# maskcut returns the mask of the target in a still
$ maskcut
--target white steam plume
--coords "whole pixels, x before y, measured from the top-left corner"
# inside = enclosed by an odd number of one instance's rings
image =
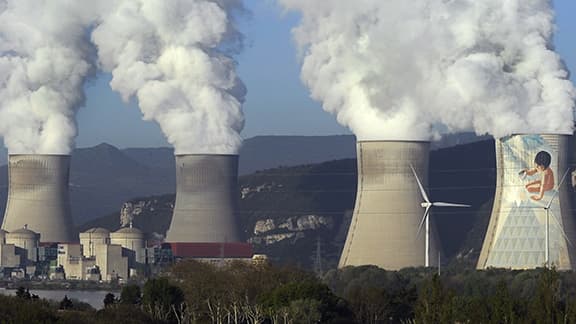
[[[322,102],[324,109],[336,115],[339,122],[349,127],[361,140],[374,139],[429,139],[434,133],[433,125],[442,123],[451,131],[472,129],[480,134],[489,133],[497,137],[515,133],[572,133],[575,90],[559,57],[551,46],[554,16],[550,0],[356,0],[352,1],[332,0],[313,1],[307,0],[279,0],[287,10],[296,10],[302,13],[301,24],[292,31],[301,51],[303,62],[301,77],[310,89],[313,98]]]
[[[11,154],[67,154],[71,152],[76,134],[75,113],[84,102],[83,85],[86,78],[93,70],[91,58],[93,51],[89,41],[88,30],[97,10],[98,5],[76,0],[51,0],[47,1],[27,0],[0,0],[0,135]]]
[[[176,154],[204,153],[235,154],[241,143],[240,132],[245,124],[241,107],[246,91],[235,71],[236,63],[226,53],[223,47],[240,38],[234,26],[231,11],[242,9],[240,0],[118,0],[115,7],[103,20],[93,33],[93,40],[97,46],[101,64],[105,70],[113,72],[111,87],[127,101],[135,95],[145,119],[158,122],[169,142],[174,146]]]

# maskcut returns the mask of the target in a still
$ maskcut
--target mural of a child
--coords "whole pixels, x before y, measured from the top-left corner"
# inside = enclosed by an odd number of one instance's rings
[[[531,193],[539,193],[529,197],[533,200],[537,201],[542,199],[545,192],[553,189],[555,184],[554,174],[551,168],[549,167],[551,163],[551,155],[545,151],[541,151],[536,154],[534,161],[535,167],[531,169],[526,169],[522,171],[526,173],[524,174],[531,176],[537,173],[541,174],[540,180],[531,181],[525,185],[526,189]]]

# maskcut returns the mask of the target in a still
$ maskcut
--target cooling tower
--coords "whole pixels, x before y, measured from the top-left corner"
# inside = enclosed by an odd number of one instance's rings
[[[72,229],[73,224],[70,211],[68,187],[70,159],[69,155],[9,155],[9,188],[7,205],[2,225],[2,229],[9,232],[26,227],[40,234],[42,242],[70,242],[74,240]]]
[[[177,185],[176,200],[171,224],[166,236],[166,242],[239,242],[236,214],[236,210],[238,195],[237,183],[238,161],[238,155],[176,155],[176,175]]]
[[[396,270],[404,267],[425,265],[425,236],[422,231],[417,237],[418,228],[425,209],[420,205],[423,201],[416,179],[410,167],[412,165],[425,187],[427,187],[429,150],[429,142],[397,141],[358,141],[357,148],[358,183],[355,207],[345,244],[338,267],[368,265],[375,265],[385,269]],[[435,265],[437,253],[435,231],[431,229],[431,265]],[[435,223],[431,217],[431,224]]]
[[[514,135],[495,140],[497,171],[497,177],[494,203],[488,228],[477,266],[478,269],[485,269],[490,267],[520,269],[528,269],[545,266],[548,249],[549,264],[559,269],[574,269],[574,246],[576,238],[572,216],[570,180],[570,172],[562,184],[562,178],[571,165],[571,135]],[[550,164],[546,169],[536,170],[535,159],[540,164]]]

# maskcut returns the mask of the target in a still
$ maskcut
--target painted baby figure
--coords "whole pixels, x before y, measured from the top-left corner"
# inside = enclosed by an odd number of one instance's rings
[[[545,151],[541,151],[536,154],[534,161],[535,167],[531,169],[526,169],[522,171],[524,173],[529,176],[535,175],[537,173],[541,174],[540,179],[527,183],[524,187],[531,193],[537,193],[529,197],[533,200],[537,201],[542,199],[545,192],[553,189],[555,184],[554,177],[554,173],[550,167],[551,161],[551,157],[549,153]]]

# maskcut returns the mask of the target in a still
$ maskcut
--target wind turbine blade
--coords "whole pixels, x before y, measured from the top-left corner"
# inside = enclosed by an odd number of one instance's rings
[[[433,206],[442,207],[471,207],[470,205],[462,204],[451,203],[443,202],[433,202],[432,204]]]
[[[429,215],[430,206],[427,206],[425,210],[425,212],[423,216],[419,225],[418,231],[417,232],[416,237],[418,237],[426,220],[426,219]]]
[[[548,210],[547,209],[548,214],[549,212],[550,214],[556,223],[556,224],[560,230],[560,231],[562,235],[566,240],[569,244],[571,246],[573,246],[572,242],[570,240],[566,234],[558,219],[557,219],[555,215]]]
[[[557,187],[557,190],[556,190],[548,203],[545,208],[548,209],[549,209],[553,201],[556,197],[563,183],[564,182],[569,171],[569,167],[564,173],[564,174],[560,182]]]
[[[417,182],[422,196],[424,200],[428,203],[430,203],[430,201],[418,176],[413,166],[410,163],[410,167],[415,177]]]

